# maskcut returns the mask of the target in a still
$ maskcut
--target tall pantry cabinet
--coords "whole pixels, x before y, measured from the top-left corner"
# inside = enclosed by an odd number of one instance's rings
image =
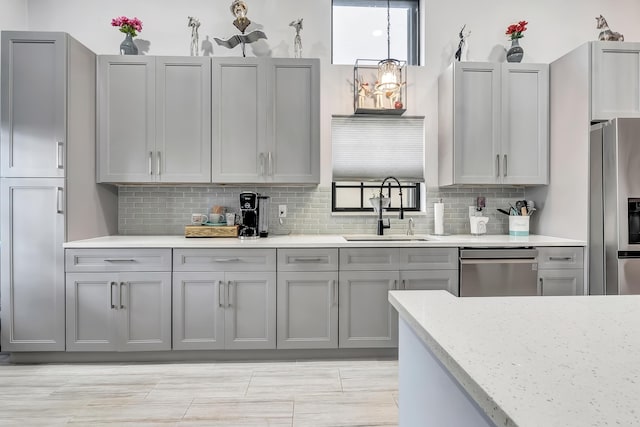
[[[2,97],[0,109],[0,221],[1,253],[0,259],[1,347],[3,351],[65,351],[65,283],[63,242],[67,241],[117,233],[117,194],[114,189],[95,185],[95,97],[96,87],[95,54],[67,34],[58,32],[21,32],[3,31],[1,35],[1,51],[0,86]]]

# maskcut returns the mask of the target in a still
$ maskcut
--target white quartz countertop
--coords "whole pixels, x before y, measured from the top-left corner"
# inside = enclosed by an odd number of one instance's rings
[[[392,240],[397,239],[407,239],[406,235],[386,235],[379,239],[374,235],[346,235],[352,238],[377,239],[372,241],[364,240],[348,241],[341,235],[278,235],[265,238],[250,240],[244,240],[237,238],[188,238],[181,236],[128,236],[120,235],[99,237],[90,239],[71,241],[64,244],[64,248],[253,248],[287,248],[310,247],[316,248],[323,247],[510,247],[533,246],[585,246],[587,242],[539,235],[522,236],[492,235],[473,236],[469,235],[453,235],[447,236],[417,235],[412,238],[427,240]]]
[[[640,296],[514,297],[480,298],[457,298],[444,291],[390,291],[389,300],[403,318],[492,420],[499,426],[640,426]]]

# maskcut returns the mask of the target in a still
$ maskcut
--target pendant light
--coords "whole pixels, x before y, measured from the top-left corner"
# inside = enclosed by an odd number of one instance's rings
[[[390,58],[390,0],[387,0],[387,59],[379,61],[377,76],[378,83],[376,87],[380,90],[387,92],[398,90],[401,84],[400,67],[400,61]]]

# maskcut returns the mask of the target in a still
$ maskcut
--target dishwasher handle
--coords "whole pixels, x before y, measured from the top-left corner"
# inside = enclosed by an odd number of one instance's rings
[[[461,257],[460,262],[461,265],[486,264],[537,264],[536,258],[521,258],[499,259],[462,259]]]

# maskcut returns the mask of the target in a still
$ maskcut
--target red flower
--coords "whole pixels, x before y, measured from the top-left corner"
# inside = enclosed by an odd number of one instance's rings
[[[505,33],[506,35],[510,36],[511,41],[512,40],[524,37],[523,32],[527,30],[527,28],[528,22],[523,20],[524,21],[519,21],[518,23],[509,25]]]

